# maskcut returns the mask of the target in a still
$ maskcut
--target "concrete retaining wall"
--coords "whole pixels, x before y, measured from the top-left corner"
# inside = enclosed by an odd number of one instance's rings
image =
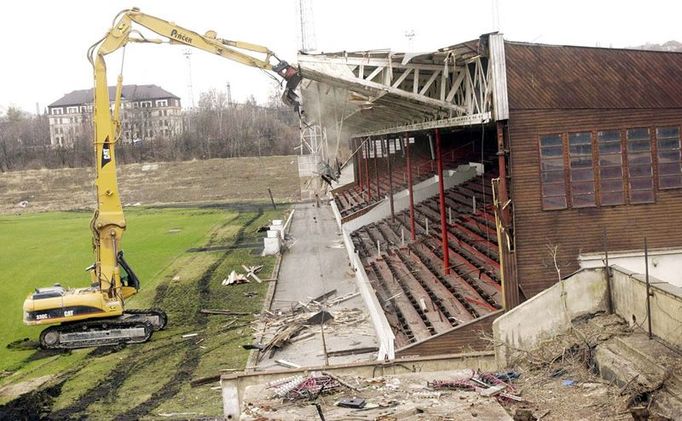
[[[678,287],[682,287],[682,253],[682,249],[676,248],[666,248],[664,249],[652,249],[648,251],[649,256],[649,271],[650,275]],[[645,267],[644,254],[642,250],[634,250],[636,251],[609,252],[609,264],[618,266],[630,271],[637,273],[645,273]],[[599,267],[603,266],[604,253],[581,253],[578,258],[581,267],[586,268]]]
[[[493,334],[496,345],[495,350],[498,367],[506,367],[511,361],[515,353],[521,350],[530,351],[544,338],[555,336],[567,330],[571,325],[571,320],[583,314],[607,311],[607,292],[604,268],[583,269],[539,294],[493,321]],[[670,284],[650,276],[652,332],[655,336],[672,345],[682,347],[682,288]],[[646,330],[648,326],[646,304],[646,285],[644,276],[615,265],[611,267],[611,297],[614,313],[620,316],[632,326]]]
[[[370,283],[367,275],[351,240],[350,233],[345,226],[341,224],[341,217],[335,202],[332,200],[330,203],[338,225],[341,231],[345,247],[353,270],[355,274],[358,290],[364,301],[367,308],[378,339],[379,349],[377,359],[382,360],[387,359],[391,360],[395,358],[395,348],[394,343],[395,337],[376,295]]]
[[[496,343],[495,350],[497,363],[501,367],[506,367],[510,362],[517,349],[528,350],[532,349],[543,339],[554,336],[567,330],[571,324],[571,320],[581,315],[606,309],[606,286],[603,268],[582,270],[542,292],[493,321],[493,335]]]
[[[670,284],[650,276],[650,290],[652,295],[650,298],[652,333],[670,344],[682,347],[682,288]],[[617,266],[612,266],[612,297],[614,312],[620,316],[632,326],[638,326],[646,330],[648,326],[646,311],[646,285],[645,276]]]

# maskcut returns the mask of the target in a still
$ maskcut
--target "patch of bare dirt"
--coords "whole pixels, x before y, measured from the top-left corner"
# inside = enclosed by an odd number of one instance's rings
[[[298,169],[296,156],[269,156],[195,161],[131,164],[119,166],[119,186],[124,206],[165,204],[265,202],[269,201],[268,186],[272,192],[276,202],[292,202],[300,199],[300,191],[298,183]],[[94,168],[30,170],[0,173],[0,213],[14,213],[92,209],[95,203]]]

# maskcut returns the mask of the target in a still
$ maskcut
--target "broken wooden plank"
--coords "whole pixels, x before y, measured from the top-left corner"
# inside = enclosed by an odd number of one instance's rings
[[[374,352],[378,352],[378,347],[363,347],[359,348],[345,349],[333,351],[328,351],[328,355],[335,357],[349,355],[354,355],[370,353]]]
[[[244,312],[236,312],[227,310],[217,309],[200,309],[200,313],[204,314],[215,315],[239,316],[246,316],[251,314],[252,313]]]
[[[297,364],[285,360],[279,359],[278,359],[274,362],[284,367],[289,368],[301,368],[301,366]]]

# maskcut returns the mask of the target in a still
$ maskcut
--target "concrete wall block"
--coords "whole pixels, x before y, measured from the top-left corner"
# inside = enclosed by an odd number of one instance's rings
[[[518,350],[531,350],[543,339],[555,336],[567,330],[571,325],[572,320],[582,315],[601,310],[606,310],[606,286],[603,268],[580,271],[533,297],[524,303],[501,316],[493,322],[493,335],[496,343],[495,350],[497,363],[501,367],[507,366],[511,361]]]
[[[264,238],[264,248],[263,255],[275,255],[279,253],[281,248],[281,244],[279,236],[275,234],[275,237],[270,237]],[[277,234],[277,232],[274,233]]]
[[[653,249],[649,250],[649,272],[651,276],[675,286],[682,287],[682,279],[679,275],[682,271],[682,249],[676,248],[666,248],[662,249]],[[635,273],[641,274],[645,272],[645,264],[643,251],[637,250],[635,251],[609,252],[609,263],[626,269]],[[578,258],[581,268],[586,268],[599,267],[603,266],[604,253],[581,253]]]
[[[663,282],[650,275],[650,290],[652,294],[650,298],[652,333],[672,345],[682,346],[682,288]],[[648,328],[646,302],[646,280],[644,276],[617,266],[613,266],[612,292],[614,312],[624,319],[632,326],[637,326],[647,330]]]

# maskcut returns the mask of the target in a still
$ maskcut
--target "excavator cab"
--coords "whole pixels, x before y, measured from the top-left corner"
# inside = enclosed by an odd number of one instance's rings
[[[123,251],[119,251],[117,256],[117,260],[119,264],[121,269],[120,274],[120,279],[123,287],[133,288],[137,291],[140,287],[140,282],[138,278],[132,269],[125,260]]]

